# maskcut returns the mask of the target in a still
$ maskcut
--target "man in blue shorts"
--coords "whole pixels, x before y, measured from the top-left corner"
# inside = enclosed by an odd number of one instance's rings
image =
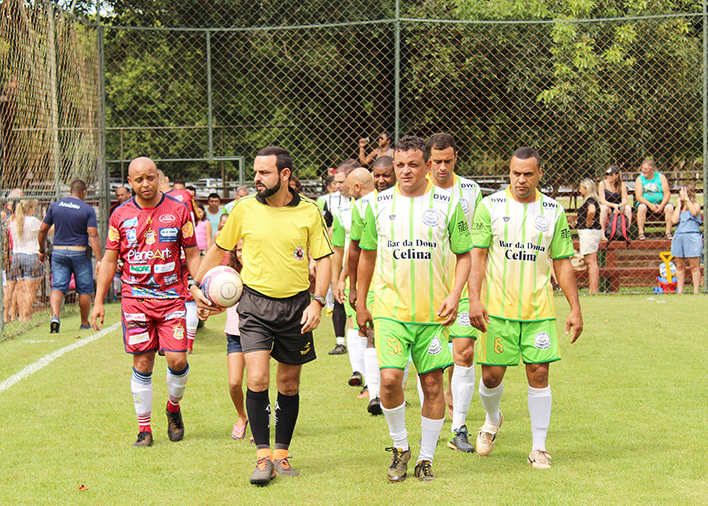
[[[54,225],[54,244],[51,264],[52,280],[52,290],[50,296],[50,305],[52,316],[50,323],[50,333],[58,333],[60,328],[59,314],[64,295],[68,292],[72,274],[74,275],[76,291],[79,295],[79,302],[81,317],[80,329],[91,329],[88,318],[91,304],[91,297],[94,292],[93,272],[91,260],[87,253],[89,241],[99,266],[102,253],[98,232],[95,210],[84,202],[87,190],[86,184],[81,180],[76,180],[71,184],[70,196],[53,203],[48,210],[38,233],[40,251],[39,260],[43,263],[46,257],[46,240],[49,229]]]

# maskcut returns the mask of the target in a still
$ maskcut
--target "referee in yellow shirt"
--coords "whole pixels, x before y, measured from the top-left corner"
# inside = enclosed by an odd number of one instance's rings
[[[332,247],[320,209],[315,202],[294,192],[289,185],[293,165],[289,153],[281,147],[267,147],[258,152],[254,162],[256,194],[238,200],[231,212],[225,226],[202,260],[200,269],[193,283],[200,282],[207,271],[220,263],[225,251],[231,250],[243,238],[243,268],[241,274],[244,284],[244,292],[238,307],[241,337],[247,372],[246,407],[257,451],[257,466],[250,479],[252,484],[266,485],[278,474],[293,476],[299,475],[288,463],[288,450],[299,411],[299,389],[301,366],[316,358],[312,332],[319,324],[327,290],[330,284]],[[271,356],[278,362],[277,381],[278,395],[275,410],[275,446],[272,454],[270,447],[270,403],[268,394]],[[316,262],[315,297],[311,300],[309,292],[309,256]],[[211,308],[203,297],[198,303],[202,315]]]

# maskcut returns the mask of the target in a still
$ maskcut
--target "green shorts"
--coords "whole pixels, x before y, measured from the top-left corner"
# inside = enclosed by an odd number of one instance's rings
[[[470,338],[477,339],[477,330],[471,325],[469,315],[469,302],[467,298],[462,298],[459,303],[457,319],[453,324],[449,326],[449,332],[450,338]]]
[[[479,340],[479,348],[477,356],[477,363],[484,365],[503,366],[517,366],[521,357],[525,364],[550,362],[560,360],[555,320],[551,320],[527,322],[513,321],[490,317],[490,322],[486,333],[481,333]]]
[[[449,329],[439,324],[408,324],[378,317],[375,321],[375,336],[377,352],[380,368],[394,368],[403,370],[411,357],[419,374],[423,374],[438,369],[445,368],[453,364],[453,360],[449,347],[447,346]]]

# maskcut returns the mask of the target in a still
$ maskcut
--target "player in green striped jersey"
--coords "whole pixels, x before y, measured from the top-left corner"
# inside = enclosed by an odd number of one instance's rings
[[[570,260],[574,252],[564,209],[555,201],[536,190],[542,175],[539,155],[533,148],[525,147],[516,150],[510,162],[510,187],[483,199],[475,215],[472,232],[474,246],[470,279],[470,321],[481,332],[478,361],[482,366],[482,380],[479,387],[480,398],[486,413],[485,423],[478,431],[477,450],[480,455],[487,455],[492,451],[497,433],[503,419],[499,408],[503,390],[503,379],[507,366],[517,366],[520,358],[525,362],[528,385],[528,405],[531,421],[533,444],[528,460],[535,469],[550,469],[549,457],[545,444],[550,420],[552,400],[548,377],[550,362],[560,359],[556,334],[554,301],[550,277],[552,259],[559,283],[570,305],[570,314],[567,319],[565,333],[572,332],[571,343],[575,342],[582,332],[583,323],[574,272]]]
[[[384,156],[377,159],[372,166],[373,174],[369,173],[365,175],[357,169],[348,176],[347,180],[352,196],[356,199],[352,214],[352,225],[350,237],[350,245],[348,253],[349,295],[349,303],[355,310],[357,297],[357,270],[361,250],[359,245],[364,225],[364,218],[368,207],[375,198],[378,192],[386,190],[394,185],[396,180],[393,165],[393,158]],[[365,372],[370,400],[366,410],[373,415],[381,415],[380,387],[381,379],[375,343],[375,334],[372,328],[364,328],[360,330],[360,335],[366,335],[367,341],[364,353]],[[369,290],[364,299],[369,308],[373,302],[373,291]],[[407,367],[404,373],[403,384],[407,379]]]
[[[452,341],[454,364],[450,369],[450,387],[445,396],[452,399],[452,424],[448,446],[453,449],[465,452],[474,452],[474,447],[468,442],[468,433],[465,420],[469,410],[475,387],[474,350],[476,333],[470,322],[468,309],[469,305],[467,292],[465,288],[461,299],[456,322],[450,327],[450,336]],[[453,136],[446,133],[439,133],[431,136],[426,144],[430,154],[431,170],[430,179],[433,184],[450,192],[460,200],[468,225],[472,225],[475,210],[482,197],[479,185],[472,180],[460,177],[455,174],[455,167],[457,160],[457,152]],[[449,407],[450,401],[446,399]]]
[[[380,193],[367,210],[364,229],[360,243],[361,251],[358,273],[359,290],[366,294],[375,272],[373,313],[376,320],[375,332],[381,375],[381,398],[383,409],[393,441],[392,460],[388,470],[389,481],[402,481],[406,476],[410,452],[405,425],[405,400],[402,387],[403,370],[411,356],[420,376],[424,394],[421,422],[422,430],[421,447],[415,470],[416,477],[423,481],[433,480],[432,463],[436,443],[444,421],[443,369],[453,364],[448,345],[448,326],[455,321],[460,297],[469,275],[471,241],[468,225],[458,199],[446,191],[434,186],[426,177],[430,166],[424,140],[414,136],[406,136],[398,143],[395,153],[396,187]],[[357,319],[361,329],[372,325],[372,316],[364,303],[357,304]],[[449,264],[456,261],[455,277],[450,276]]]
[[[346,315],[346,344],[352,370],[352,374],[348,381],[349,386],[360,386],[364,384],[362,375],[365,371],[364,362],[364,352],[366,348],[366,337],[359,336],[359,329],[351,325],[354,312],[347,299],[346,281],[348,268],[344,262],[350,242],[350,235],[352,224],[352,217],[355,204],[355,196],[351,194],[350,188],[347,182],[352,173],[361,171],[371,179],[369,172],[363,168],[358,168],[350,172],[341,188],[342,194],[350,198],[347,202],[342,204],[333,214],[332,241],[334,252],[332,263],[332,285],[335,300],[344,307]],[[361,395],[366,396],[366,387]]]

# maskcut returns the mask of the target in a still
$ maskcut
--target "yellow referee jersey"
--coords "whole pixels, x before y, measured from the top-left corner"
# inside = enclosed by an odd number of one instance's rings
[[[227,251],[233,249],[241,238],[243,239],[243,267],[241,276],[245,285],[261,294],[274,298],[285,298],[293,296],[310,288],[308,252],[316,260],[332,254],[333,250],[322,214],[316,202],[291,191],[293,200],[285,207],[269,207],[266,200],[254,195],[239,199],[233,208],[225,225],[216,240],[217,246]]]

